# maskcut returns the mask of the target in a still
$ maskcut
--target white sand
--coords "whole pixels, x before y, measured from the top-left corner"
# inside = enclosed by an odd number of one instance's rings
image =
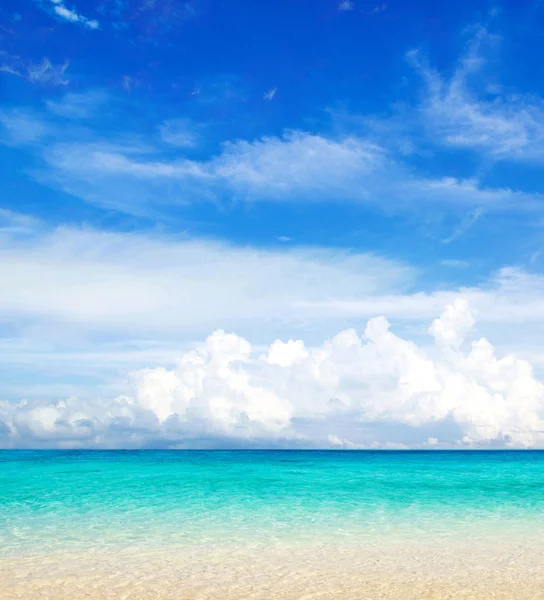
[[[111,599],[158,600],[214,600],[271,599],[290,600],[331,599],[376,600],[380,599],[417,600],[425,599],[502,600],[544,600],[544,540],[498,539],[466,542],[449,541],[433,544],[417,542],[373,545],[299,544],[272,544],[266,547],[210,547],[147,549],[137,548],[106,552],[98,549],[76,554],[4,556],[0,564],[0,599],[49,600]]]

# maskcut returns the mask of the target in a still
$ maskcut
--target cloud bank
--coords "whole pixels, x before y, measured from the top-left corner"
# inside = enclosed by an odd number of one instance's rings
[[[483,337],[468,344],[467,339],[475,320],[466,300],[458,297],[429,327],[435,344],[430,352],[394,334],[384,316],[369,319],[362,335],[352,329],[343,331],[316,348],[307,348],[301,340],[275,341],[265,352],[255,353],[248,341],[237,335],[218,330],[193,350],[184,354],[174,369],[150,368],[130,373],[127,394],[110,399],[45,401],[26,401],[0,404],[0,434],[3,446],[14,447],[337,447],[398,447],[400,434],[415,447],[523,447],[544,446],[544,385],[534,377],[530,363],[510,355],[498,358],[491,343]]]

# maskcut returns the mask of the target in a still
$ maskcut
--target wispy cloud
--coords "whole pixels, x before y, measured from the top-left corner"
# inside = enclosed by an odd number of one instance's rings
[[[223,105],[227,103],[245,103],[247,100],[248,92],[246,82],[239,76],[232,73],[222,73],[207,76],[198,81],[190,93],[196,101],[204,105],[214,105],[218,104]]]
[[[382,3],[376,4],[373,8],[371,12],[371,14],[376,15],[382,13],[386,11],[388,7],[387,3],[383,2]]]
[[[46,56],[40,63],[34,63],[25,61],[19,57],[3,52],[0,55],[4,60],[0,66],[0,72],[2,72],[20,77],[30,82],[43,85],[64,86],[68,84],[69,80],[65,78],[65,73],[69,66],[69,60],[59,65],[54,65]]]
[[[483,152],[490,158],[531,161],[544,161],[544,101],[538,97],[522,94],[505,92],[500,86],[490,82],[486,75],[486,54],[500,42],[499,37],[481,26],[469,43],[466,52],[461,58],[451,77],[446,78],[429,65],[425,57],[415,51],[409,53],[408,58],[421,75],[425,84],[424,100],[420,107],[422,122],[431,136],[438,142],[449,146]]]
[[[453,211],[482,206],[491,211],[513,210],[517,211],[538,210],[538,196],[518,193],[507,190],[482,188],[476,181],[449,178],[437,180],[417,178],[404,166],[393,159],[382,149],[367,140],[356,137],[337,139],[300,132],[287,132],[284,136],[226,143],[220,153],[208,160],[166,159],[159,155],[138,154],[133,147],[113,147],[109,144],[56,144],[46,150],[45,157],[50,167],[47,177],[58,177],[50,181],[92,202],[99,198],[102,205],[130,211],[144,211],[161,205],[211,200],[216,202],[234,197],[263,202],[352,202],[369,204],[385,209],[393,209],[416,213],[424,207],[434,204]],[[123,208],[122,198],[126,197],[129,189],[130,204]]]
[[[149,338],[201,334],[205,329],[250,325],[264,331],[263,319],[276,326],[289,320],[300,323],[305,320],[304,309],[296,308],[297,302],[326,300],[332,288],[339,295],[362,295],[400,291],[410,284],[416,272],[405,264],[369,254],[314,248],[287,248],[279,250],[261,250],[204,240],[183,241],[152,239],[144,235],[107,233],[98,231],[63,228],[27,239],[12,237],[0,238],[0,282],[4,291],[0,299],[0,321],[7,317],[19,319],[22,326],[29,317],[35,323],[53,324],[62,338],[61,329],[84,335],[89,332],[110,337],[130,335]],[[25,220],[6,213],[7,224],[29,226]]]
[[[99,28],[99,22],[95,19],[90,19],[80,14],[74,9],[68,9],[62,0],[50,0],[51,12],[60,19],[66,21],[79,24],[90,30],[94,30]]]
[[[22,73],[16,68],[14,64],[10,61],[11,62],[5,62],[1,65],[0,66],[0,72],[14,75],[18,76],[22,76]]]
[[[36,118],[32,113],[17,109],[4,109],[0,111],[0,125],[2,125],[2,129],[0,133],[0,142],[9,145],[22,145],[31,144],[41,139],[50,132],[48,125],[43,119]]]
[[[157,144],[157,137],[121,136],[119,142],[107,141],[91,130],[72,132],[67,121],[50,123],[51,116],[80,119],[90,118],[97,102],[105,100],[99,93],[70,94],[61,100],[47,103],[47,114],[21,111],[3,114],[4,125],[12,137],[17,130],[19,143],[41,141],[32,147],[47,164],[47,168],[33,171],[38,180],[94,203],[139,215],[151,214],[162,206],[186,204],[207,200],[217,203],[237,199],[265,202],[352,202],[369,204],[382,209],[418,213],[425,207],[434,205],[461,215],[472,210],[479,219],[481,210],[492,212],[508,211],[537,213],[543,209],[541,195],[502,188],[485,187],[476,179],[467,179],[422,177],[396,154],[369,138],[354,135],[342,137],[298,131],[286,131],[283,135],[222,143],[217,154],[198,160],[187,158],[183,149],[193,147],[203,134],[195,124],[184,119],[172,119],[157,126],[163,144]]]
[[[354,3],[350,0],[343,0],[339,3],[338,7],[338,11],[350,11],[354,10]]]
[[[62,85],[68,85],[68,80],[64,78],[64,74],[69,66],[69,61],[65,61],[62,65],[55,66],[46,58],[45,57],[41,63],[30,65],[27,70],[29,81],[43,84]]]
[[[69,93],[65,95],[59,100],[48,100],[46,103],[47,110],[56,115],[67,119],[84,120],[92,117],[96,115],[96,111],[105,104],[109,99],[107,93],[99,90],[93,90],[80,93]]]
[[[182,148],[185,147],[193,147],[198,144],[200,137],[197,126],[188,119],[180,119],[165,120],[159,127],[160,136],[162,141],[173,146]]]
[[[309,248],[288,245],[279,249],[263,250],[207,240],[181,240],[157,239],[141,234],[115,233],[69,228],[46,232],[30,217],[5,211],[1,215],[7,228],[0,240],[0,276],[3,292],[0,298],[0,320],[9,319],[12,331],[24,332],[28,322],[50,324],[50,339],[91,335],[94,340],[106,335],[111,340],[130,333],[131,339],[191,339],[217,327],[233,327],[259,338],[307,327],[311,331],[317,323],[347,323],[380,313],[394,319],[417,320],[428,318],[460,293],[469,300],[482,323],[498,324],[531,322],[535,326],[544,327],[544,277],[515,268],[504,268],[478,286],[436,290],[425,293],[412,292],[421,272],[405,263],[370,254],[337,249]],[[21,238],[10,234],[9,228],[35,231],[35,236]]]
[[[273,99],[276,94],[277,90],[277,88],[273,88],[269,90],[264,94],[263,99],[269,101]]]
[[[462,269],[467,268],[470,266],[470,262],[464,260],[454,259],[445,259],[440,262],[441,265],[448,267],[457,268]]]
[[[202,0],[194,0],[181,2],[160,0],[135,0],[131,1],[119,0],[101,0],[96,9],[103,21],[118,32],[122,31],[135,42],[163,42],[170,36],[178,36],[185,23],[189,23],[198,18],[206,8],[206,3]]]
[[[126,75],[124,77],[123,75],[121,82],[122,82],[122,86],[125,91],[130,93],[132,90],[136,82],[134,78],[130,76]]]
[[[4,234],[12,235],[36,233],[40,226],[39,220],[29,215],[14,212],[8,209],[0,208],[0,235]]]
[[[447,238],[443,239],[443,243],[450,243],[464,236],[485,214],[485,209],[478,207],[468,212]]]
[[[370,201],[364,178],[373,174],[378,177],[384,158],[379,149],[363,140],[336,140],[300,132],[289,132],[283,137],[226,143],[217,156],[201,161],[189,160],[181,155],[178,159],[164,158],[159,152],[135,153],[134,146],[102,143],[58,143],[43,149],[49,169],[40,173],[43,180],[93,202],[97,200],[103,205],[142,214],[159,207],[208,200],[216,202],[235,197],[251,200],[291,202]],[[164,134],[173,142],[172,131],[168,130]],[[130,196],[130,206],[123,201]],[[125,190],[121,195],[119,185]]]

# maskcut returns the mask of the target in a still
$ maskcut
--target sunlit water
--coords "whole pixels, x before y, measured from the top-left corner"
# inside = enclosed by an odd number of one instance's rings
[[[492,573],[499,577],[510,568],[509,578],[536,580],[540,576],[539,565],[544,563],[544,452],[449,452],[183,451],[99,452],[73,451],[0,451],[0,551],[12,586],[4,597],[31,597],[34,584],[41,586],[40,595],[50,583],[52,597],[63,597],[57,586],[76,570],[82,578],[95,576],[94,585],[113,572],[111,583],[120,578],[125,590],[139,580],[138,594],[125,597],[147,597],[141,590],[152,581],[155,586],[148,597],[172,597],[159,584],[183,569],[188,598],[199,581],[207,580],[206,594],[200,589],[195,597],[213,597],[209,590],[223,585],[222,595],[258,597],[259,585],[293,587],[298,593],[285,592],[285,597],[301,597],[300,589],[315,590],[309,595],[320,595],[319,589],[333,579],[335,569],[355,586],[357,577],[390,577],[398,571],[417,578],[438,577],[443,573]],[[406,591],[377,597],[412,597]],[[43,579],[51,569],[59,571],[57,579]],[[246,581],[247,591],[231,578],[241,569],[235,581]],[[271,573],[284,573],[281,586]],[[322,580],[314,573],[330,573]],[[96,597],[110,597],[101,589]],[[129,564],[131,575],[122,574]]]

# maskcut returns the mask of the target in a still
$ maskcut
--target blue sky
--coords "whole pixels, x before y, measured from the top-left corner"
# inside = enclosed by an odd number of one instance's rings
[[[490,337],[500,353],[515,353],[541,372],[544,320],[542,228],[544,224],[544,67],[540,59],[544,10],[539,2],[473,2],[449,3],[354,0],[189,2],[169,0],[5,0],[0,9],[0,167],[1,171],[0,232],[3,298],[0,302],[0,374],[4,382],[3,399],[12,405],[26,398],[49,405],[66,397],[103,398],[122,393],[135,395],[133,374],[145,369],[171,369],[185,353],[217,329],[231,331],[250,340],[257,355],[276,340],[299,340],[312,349],[347,327],[363,332],[368,318],[386,316],[396,332],[433,356],[428,326],[448,304],[461,297],[475,317],[473,338]]]
[[[462,274],[470,282],[507,262],[526,263],[539,249],[538,217],[539,169],[540,66],[534,33],[541,13],[536,5],[438,7],[424,3],[411,6],[367,3],[297,2],[291,4],[235,2],[226,3],[112,2],[67,5],[46,1],[3,4],[2,57],[4,208],[38,217],[47,226],[87,224],[100,230],[182,232],[260,246],[279,245],[279,238],[291,237],[291,243],[342,247],[399,256],[433,271],[429,276],[457,280],[459,274],[435,271],[437,259],[470,261],[473,267]],[[126,161],[126,165],[82,164],[88,151]],[[129,172],[133,165],[184,167],[188,173]],[[291,165],[291,178],[280,190],[266,179],[284,175],[280,155]],[[353,162],[342,171],[329,162],[340,158],[346,140],[353,144],[345,150]],[[447,191],[421,188],[450,181]],[[244,159],[254,173],[242,173]],[[321,171],[320,159],[332,172]],[[510,127],[500,121],[512,117]],[[391,176],[395,185],[384,185]]]

